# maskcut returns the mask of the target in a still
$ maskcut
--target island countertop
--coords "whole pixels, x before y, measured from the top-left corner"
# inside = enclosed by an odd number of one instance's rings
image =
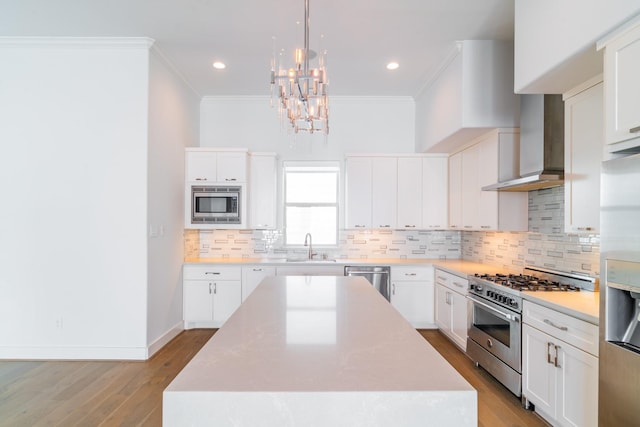
[[[305,276],[267,277],[165,390],[163,401],[163,425],[298,425],[313,426],[336,425],[424,425],[427,419],[431,425],[475,426],[477,422],[477,393],[452,366],[406,322],[363,277]]]

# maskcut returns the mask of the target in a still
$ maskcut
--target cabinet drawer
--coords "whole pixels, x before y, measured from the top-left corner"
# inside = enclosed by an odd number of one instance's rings
[[[223,267],[211,264],[206,264],[204,265],[185,265],[183,271],[183,276],[184,280],[241,280],[241,267]]]
[[[525,300],[523,304],[523,322],[544,332],[558,339],[566,342],[580,349],[593,355],[598,356],[598,326],[556,311]]]
[[[468,292],[468,279],[455,275],[443,270],[437,269],[435,271],[435,278],[436,282],[465,296]]]
[[[427,281],[432,283],[434,279],[434,271],[433,267],[429,266],[411,267],[413,266],[401,267],[395,267],[395,266],[391,268],[391,281]]]

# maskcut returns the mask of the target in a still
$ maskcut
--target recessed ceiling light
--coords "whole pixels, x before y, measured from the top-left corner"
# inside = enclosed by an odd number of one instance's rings
[[[389,70],[394,70],[398,68],[399,68],[399,64],[396,62],[391,62],[387,64],[386,68]]]
[[[217,61],[213,63],[213,67],[216,69],[221,70],[226,68],[226,66],[223,62]]]

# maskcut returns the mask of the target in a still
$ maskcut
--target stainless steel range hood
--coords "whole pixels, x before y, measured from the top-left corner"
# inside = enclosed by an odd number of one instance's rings
[[[520,177],[483,187],[482,190],[509,191],[521,192],[564,185],[564,103],[561,95],[521,95],[520,159]]]

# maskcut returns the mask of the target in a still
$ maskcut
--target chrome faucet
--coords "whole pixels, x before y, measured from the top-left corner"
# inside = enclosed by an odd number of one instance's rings
[[[307,233],[305,236],[304,246],[306,247],[307,246],[309,247],[308,254],[308,259],[311,260],[312,260],[315,253],[313,253],[312,244],[312,237],[310,233]]]

